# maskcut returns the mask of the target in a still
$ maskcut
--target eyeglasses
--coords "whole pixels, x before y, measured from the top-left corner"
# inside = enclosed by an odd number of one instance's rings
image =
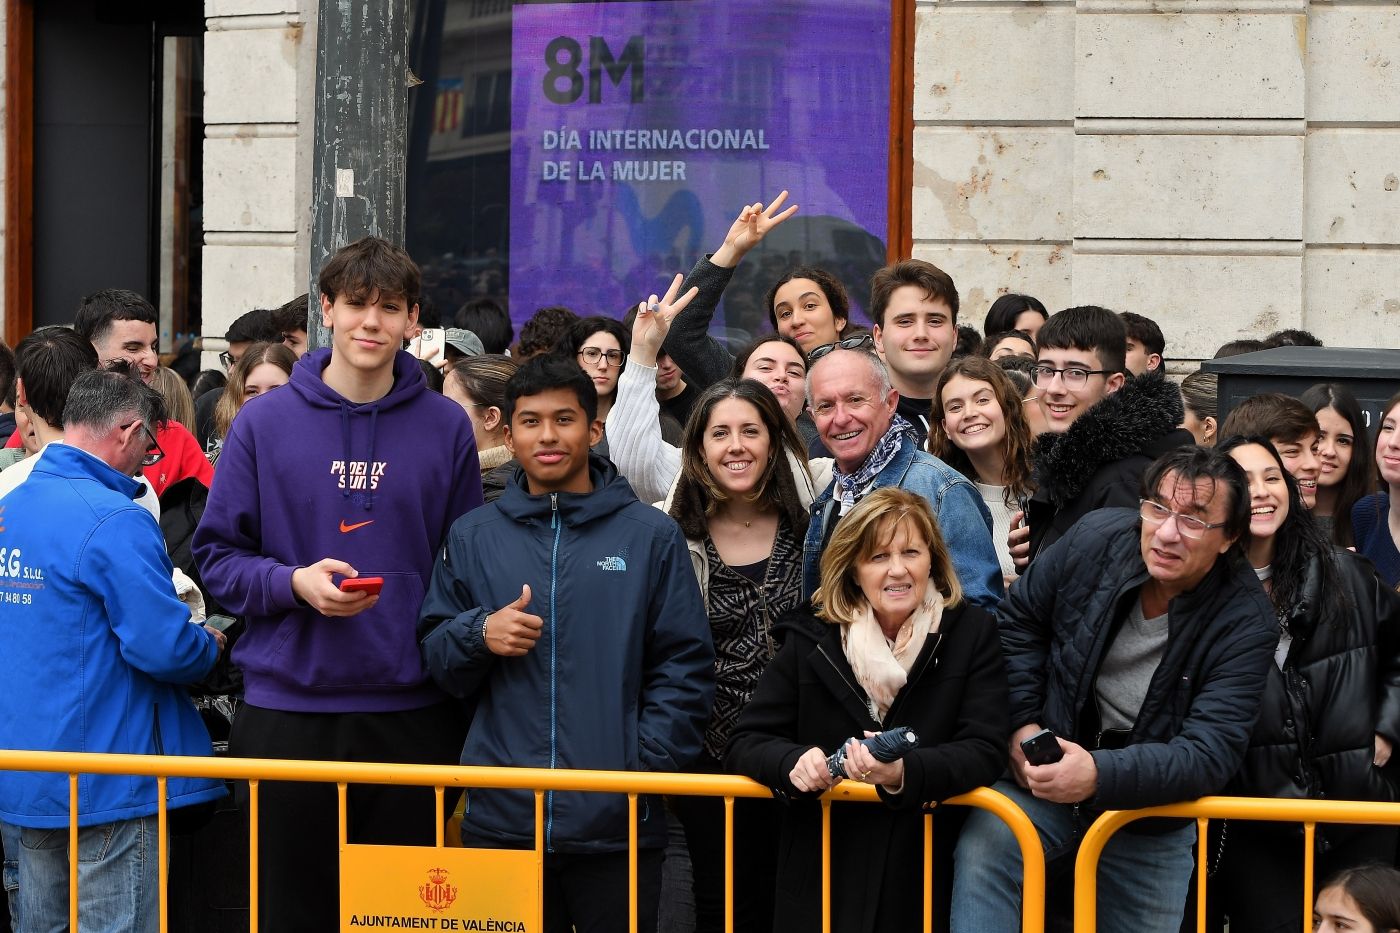
[[[118,430],[124,430],[135,424],[140,423],[143,431],[147,434],[149,442],[145,456],[141,460],[140,465],[144,467],[151,466],[163,459],[164,454],[150,428],[143,422],[134,421],[118,426]]]
[[[225,370],[229,370],[239,362],[237,361],[227,349],[219,354],[218,359]]]
[[[816,361],[838,348],[848,350],[854,350],[873,346],[874,340],[872,334],[862,334],[842,339],[836,342],[821,345],[813,349],[807,356],[807,362],[809,366]]]
[[[1193,516],[1174,511],[1152,500],[1140,499],[1140,514],[1143,521],[1155,526],[1164,524],[1171,516],[1176,518],[1179,532],[1185,537],[1197,540],[1203,538],[1207,531],[1224,527],[1226,522],[1210,523]]]
[[[606,358],[607,365],[614,368],[621,367],[626,356],[621,350],[615,349],[603,350],[596,347],[586,347],[579,351],[577,355],[580,360],[587,365],[596,365],[600,359]]]
[[[1064,384],[1067,388],[1074,389],[1082,388],[1087,382],[1089,375],[1108,375],[1113,371],[1107,370],[1091,370],[1075,367],[1059,369],[1044,365],[1037,365],[1032,370],[1036,385],[1043,387],[1049,387],[1057,374],[1061,375]]]

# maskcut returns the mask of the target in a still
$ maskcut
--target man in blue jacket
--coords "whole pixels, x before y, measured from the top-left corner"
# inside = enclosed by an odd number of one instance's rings
[[[810,596],[818,588],[821,556],[840,518],[871,490],[894,485],[922,495],[934,510],[964,593],[970,601],[989,610],[995,608],[1003,593],[1002,573],[991,535],[991,518],[976,489],[968,479],[931,454],[919,449],[913,426],[896,412],[900,398],[881,359],[869,348],[870,337],[855,337],[817,348],[808,357],[807,401],[822,441],[835,459],[832,482],[815,500],[804,546],[804,592]]]
[[[713,696],[713,653],[708,622],[682,533],[666,514],[642,504],[608,461],[588,453],[603,433],[593,383],[571,359],[544,356],[525,363],[506,385],[506,443],[521,466],[498,500],[457,520],[434,570],[419,629],[427,670],[443,689],[476,705],[461,760],[464,765],[658,771],[681,771],[698,755]],[[547,793],[545,803],[545,930],[625,929],[628,921],[628,827],[626,798],[617,795]],[[469,847],[525,848],[534,846],[533,794],[522,791],[473,791],[461,831]],[[655,930],[666,825],[660,800],[643,797],[639,810],[639,924],[642,931]]]
[[[28,480],[0,501],[0,652],[7,670],[0,682],[0,748],[139,754],[210,755],[210,738],[183,685],[198,680],[213,667],[223,644],[223,634],[195,624],[171,585],[172,567],[153,516],[132,500],[143,488],[131,475],[160,458],[154,432],[167,416],[157,392],[117,372],[91,371],[76,377],[64,409],[65,439],[47,446]],[[157,787],[155,779],[115,775],[81,775],[78,784],[80,929],[153,931],[158,928]],[[19,831],[20,912],[24,929],[49,930],[67,927],[69,783],[64,773],[0,772],[0,820]],[[171,778],[166,796],[171,809],[212,800],[224,794],[221,781]]]

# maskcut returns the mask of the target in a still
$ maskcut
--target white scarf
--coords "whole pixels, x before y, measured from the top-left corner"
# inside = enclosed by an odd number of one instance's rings
[[[873,703],[875,718],[882,723],[894,699],[907,682],[907,677],[929,634],[938,631],[943,607],[943,598],[930,580],[923,602],[901,625],[891,646],[868,604],[858,616],[843,629],[843,648],[857,680]]]

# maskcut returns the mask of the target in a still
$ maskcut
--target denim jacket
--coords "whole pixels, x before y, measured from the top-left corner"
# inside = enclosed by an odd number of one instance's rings
[[[989,610],[996,608],[1004,592],[999,560],[992,539],[990,514],[976,489],[968,479],[933,455],[918,449],[911,438],[905,438],[894,458],[877,476],[871,489],[893,485],[921,495],[931,504],[966,598],[973,603]],[[810,598],[819,584],[821,554],[829,538],[828,527],[837,520],[839,504],[833,497],[834,479],[813,503],[804,549],[804,595]]]

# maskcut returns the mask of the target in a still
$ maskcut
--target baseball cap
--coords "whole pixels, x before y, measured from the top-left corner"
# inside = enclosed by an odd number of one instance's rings
[[[461,328],[446,328],[444,337],[446,344],[467,356],[484,355],[484,345],[476,334],[469,330]]]

